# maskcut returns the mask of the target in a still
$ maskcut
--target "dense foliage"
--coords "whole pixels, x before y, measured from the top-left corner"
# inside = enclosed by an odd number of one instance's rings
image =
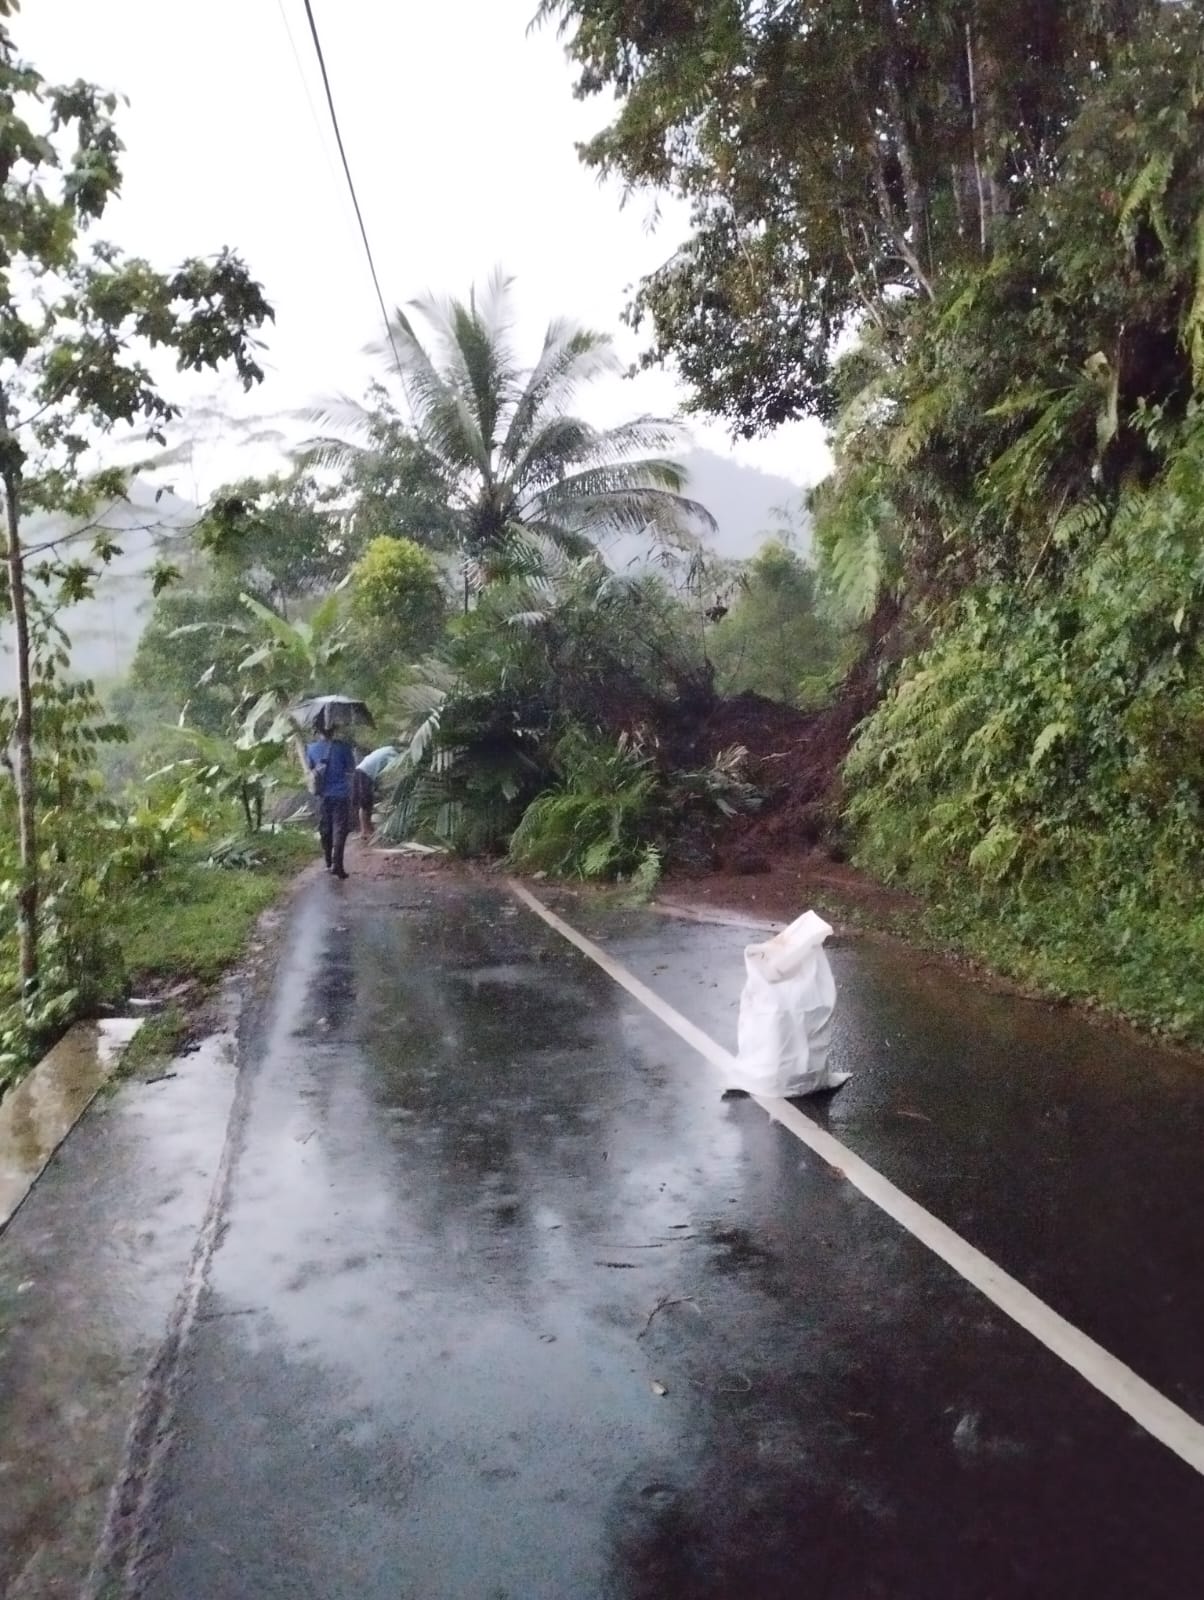
[[[397,802],[388,826],[393,835],[431,837],[466,852],[505,849],[514,836],[521,859],[551,869],[604,878],[629,874],[651,848],[661,854],[685,814],[669,797],[683,798],[684,775],[674,762],[673,735],[702,717],[715,701],[714,672],[694,609],[658,576],[619,577],[596,556],[551,567],[537,577],[494,582],[469,614],[451,623],[439,652],[406,695],[417,722],[397,780]],[[752,795],[718,775],[713,786],[715,820],[728,786],[742,803]],[[712,791],[703,786],[703,810]]]
[[[118,98],[83,80],[54,85],[20,57],[8,27],[0,26],[0,507],[3,513],[3,600],[12,654],[14,693],[0,702],[0,725],[7,777],[1,796],[0,882],[16,923],[11,937],[6,926],[0,963],[0,1083],[38,1040],[104,991],[108,967],[101,906],[124,872],[137,872],[155,852],[141,816],[114,817],[93,758],[98,742],[117,737],[86,684],[69,682],[67,641],[58,614],[91,592],[98,570],[120,553],[111,532],[88,514],[125,491],[123,472],[87,469],[92,451],[115,432],[161,444],[179,409],[152,372],[153,352],[170,352],[180,372],[231,366],[246,388],[260,380],[256,336],[273,312],[240,258],[227,251],[165,272],[124,254],[96,231],[121,184],[121,145],[114,122]],[[60,514],[68,531],[31,544],[28,518],[35,512]],[[159,567],[156,589],[173,576]]]
[[[157,706],[157,726],[138,732],[175,780],[223,794],[255,812],[297,805],[299,778],[288,711],[301,695],[333,688],[368,700],[378,717],[378,738],[404,752],[381,781],[382,825],[389,838],[418,838],[462,852],[506,852],[547,870],[652,883],[682,826],[703,832],[756,799],[737,750],[695,752],[689,731],[724,689],[757,677],[756,618],[767,604],[780,624],[771,645],[787,698],[813,693],[834,660],[833,629],[819,620],[814,575],[790,553],[744,572],[712,562],[694,534],[710,525],[706,511],[680,495],[685,476],[671,458],[639,453],[677,438],[672,425],[647,418],[599,432],[570,410],[579,388],[615,365],[608,341],[557,320],[531,369],[511,349],[503,280],[484,296],[424,307],[430,350],[400,316],[395,332],[415,421],[405,426],[379,386],[362,406],[322,410],[347,431],[306,445],[293,478],[237,485],[217,496],[200,526],[187,596],[173,589],[157,600],[125,692],[132,706]],[[622,529],[647,532],[650,566],[637,575],[612,573],[597,546]],[[719,588],[734,598],[726,633],[713,597]],[[213,743],[233,740],[224,759]]]
[[[1149,1020],[1177,1030],[1204,1031],[1197,880],[1204,792],[1199,756],[1204,670],[1200,647],[1204,577],[1201,381],[1204,377],[1204,222],[1199,183],[1204,164],[1199,20],[1183,13],[1119,58],[1062,142],[1057,182],[1002,232],[990,267],[953,273],[936,302],[906,323],[906,353],[850,403],[858,414],[830,500],[838,524],[826,534],[839,552],[842,523],[857,522],[871,544],[893,549],[897,583],[924,625],[928,646],[908,660],[848,766],[865,862],[927,888],[980,946],[994,925],[1013,959],[1076,991],[1099,991]]]
[[[578,70],[579,94],[617,93],[619,114],[583,151],[588,162],[633,184],[672,188],[692,202],[694,227],[686,244],[639,289],[632,315],[653,325],[652,359],[672,356],[695,392],[697,403],[749,434],[802,413],[832,414],[831,357],[835,336],[856,317],[877,324],[895,294],[932,297],[945,271],[988,254],[1001,223],[1051,180],[1064,132],[1120,47],[1169,8],[1154,0],[789,0],[542,0],[539,17],[559,20]]]
[[[674,358],[706,407],[748,432],[805,412],[831,419],[837,470],[812,499],[824,583],[864,634],[887,694],[863,729],[845,773],[861,861],[926,892],[946,926],[992,959],[1204,1039],[1198,875],[1204,784],[1201,766],[1204,386],[1204,9],[1197,3],[1091,0],[1056,7],[945,0],[660,3],[550,0],[542,14],[561,18],[583,93],[617,90],[619,114],[583,154],[634,183],[668,183],[694,201],[692,237],[639,291],[632,314],[654,328],[649,359]]]
[[[782,703],[812,705],[829,700],[845,665],[845,633],[827,596],[821,593],[817,572],[792,549],[772,539],[736,575],[731,602],[710,632],[709,649],[719,690],[727,696],[748,691]]]
[[[287,761],[289,704],[302,694],[335,686],[372,703],[384,738],[400,745],[404,754],[382,781],[385,832],[471,853],[515,848],[528,862],[556,859],[556,870],[650,883],[681,819],[703,826],[754,799],[731,750],[712,766],[681,768],[681,731],[715,704],[717,674],[709,653],[719,609],[703,605],[716,580],[738,592],[727,678],[748,681],[738,616],[769,587],[789,588],[808,616],[786,621],[776,642],[799,669],[788,695],[831,663],[815,613],[813,575],[791,555],[785,572],[717,573],[695,535],[711,524],[706,510],[681,496],[685,474],[671,458],[640,453],[676,440],[676,428],[654,418],[597,431],[570,410],[581,386],[615,367],[608,340],[560,320],[551,325],[535,365],[525,368],[511,346],[504,279],[465,302],[423,303],[427,345],[400,313],[393,331],[415,422],[404,426],[378,386],[363,406],[324,407],[319,415],[346,430],[307,445],[295,480],[238,487],[218,497],[201,529],[197,584],[187,601],[173,592],[159,600],[135,662],[134,686],[168,688],[182,720],[232,729],[242,756],[266,740]],[[658,570],[619,577],[595,547],[615,531],[645,532]],[[198,757],[179,758],[177,735],[160,736],[179,770],[196,770]],[[327,592],[320,600],[301,580],[320,570]],[[220,769],[231,786],[241,777],[238,764]]]

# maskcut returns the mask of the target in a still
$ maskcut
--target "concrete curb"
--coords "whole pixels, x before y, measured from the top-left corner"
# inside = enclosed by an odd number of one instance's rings
[[[0,1103],[0,1235],[7,1228],[50,1161],[111,1074],[141,1024],[142,1018],[120,1018],[77,1022]]]

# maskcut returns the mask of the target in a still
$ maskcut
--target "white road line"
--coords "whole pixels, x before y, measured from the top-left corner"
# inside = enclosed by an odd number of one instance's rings
[[[752,1097],[774,1119],[839,1172],[863,1194],[1156,1439],[1200,1473],[1204,1475],[1204,1425],[1157,1390],[901,1190],[840,1141],[816,1125],[795,1106],[781,1098]],[[558,916],[522,885],[512,881],[508,886],[515,897],[597,965],[723,1074],[729,1073],[735,1058],[596,944]]]

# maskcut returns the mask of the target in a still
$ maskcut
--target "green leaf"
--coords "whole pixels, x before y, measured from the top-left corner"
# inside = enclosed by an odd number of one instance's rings
[[[1069,724],[1064,721],[1052,721],[1042,729],[1034,743],[1029,760],[1029,769],[1034,770],[1042,761],[1045,756],[1059,740],[1065,737],[1070,730]]]
[[[168,561],[157,561],[152,570],[152,595],[156,598],[169,587],[179,581],[182,575],[178,567]]]

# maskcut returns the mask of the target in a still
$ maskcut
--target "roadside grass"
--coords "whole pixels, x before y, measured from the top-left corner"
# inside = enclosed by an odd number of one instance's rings
[[[159,875],[129,892],[114,908],[111,929],[120,946],[131,986],[170,979],[212,984],[241,954],[257,918],[303,865],[314,857],[313,837],[307,830],[262,835],[253,842],[261,862],[253,866],[225,867],[209,866],[205,849],[180,853]]]
[[[1103,907],[1083,888],[1030,892],[1027,905],[1001,895],[995,903],[973,897],[954,882],[939,896],[909,890],[910,904],[896,909],[871,902],[864,904],[825,889],[822,907],[852,929],[883,934],[969,968],[978,982],[1001,982],[1006,989],[1055,1004],[1068,1004],[1107,1023],[1126,1025],[1148,1036],[1196,1051],[1204,1050],[1204,911],[1186,918],[1178,907]]]
[[[190,1013],[178,1003],[172,1002],[160,1012],[147,1018],[127,1046],[109,1080],[110,1089],[129,1078],[145,1074],[152,1067],[177,1056],[188,1037],[192,1025]]]
[[[190,983],[196,986],[194,993],[168,1002],[160,1012],[149,1015],[124,1053],[114,1082],[143,1074],[178,1054],[194,1029],[200,1004],[213,985],[242,955],[258,918],[304,865],[314,858],[315,846],[310,830],[300,829],[259,836],[253,843],[256,865],[210,866],[207,846],[179,852],[161,873],[130,891],[113,909],[111,929],[121,949],[128,993],[161,989],[167,984]]]
[[[1027,903],[1003,900],[998,906],[983,906],[952,894],[926,908],[925,921],[930,934],[943,945],[1049,999],[1070,1003],[1131,1024],[1143,1031],[1195,1050],[1204,1049],[1204,912],[1186,916],[1180,906],[1101,906],[1099,896],[1077,886],[1031,894]]]

